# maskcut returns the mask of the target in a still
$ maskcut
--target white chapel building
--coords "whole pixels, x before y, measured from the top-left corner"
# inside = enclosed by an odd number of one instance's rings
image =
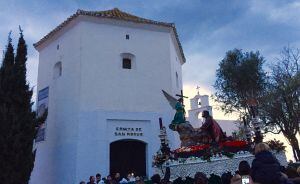
[[[37,88],[38,92],[37,105],[40,113],[48,108],[48,115],[46,123],[40,128],[36,141],[36,159],[30,182],[34,184],[71,184],[78,183],[82,180],[87,181],[89,176],[99,173],[104,177],[111,173],[119,172],[123,175],[130,173],[148,176],[153,175],[152,162],[152,157],[160,148],[159,131],[159,118],[163,119],[163,124],[167,127],[173,118],[174,112],[163,95],[162,89],[173,95],[179,94],[182,89],[182,66],[185,62],[184,54],[174,24],[145,19],[126,13],[116,8],[108,11],[89,11],[79,10],[49,33],[34,45],[39,54],[38,83]],[[177,135],[173,132],[168,130],[171,148],[179,147],[179,142],[174,141]]]

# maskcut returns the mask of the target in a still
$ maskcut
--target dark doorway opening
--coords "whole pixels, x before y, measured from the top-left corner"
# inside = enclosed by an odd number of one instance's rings
[[[120,173],[122,177],[126,177],[130,173],[134,173],[136,177],[137,176],[146,176],[146,143],[140,141],[134,140],[119,140],[121,141],[116,141],[111,143],[110,146],[110,174],[114,174],[118,172]]]

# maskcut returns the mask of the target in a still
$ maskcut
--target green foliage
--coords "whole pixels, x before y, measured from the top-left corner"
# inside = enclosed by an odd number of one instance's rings
[[[272,150],[278,152],[285,152],[286,145],[285,147],[284,144],[284,143],[278,140],[274,139],[266,142],[271,149]]]
[[[264,58],[258,53],[249,52],[244,53],[240,50],[236,49],[227,52],[225,57],[220,63],[217,72],[217,79],[214,86],[217,92],[215,94],[216,100],[222,104],[221,107],[225,113],[239,112],[241,116],[249,116],[251,113],[249,101],[253,101],[258,102],[259,115],[264,124],[263,129],[264,127],[265,132],[282,133],[287,139],[293,149],[295,160],[300,160],[300,153],[299,144],[296,135],[299,134],[300,112],[300,50],[287,47],[285,47],[281,53],[281,57],[277,59],[277,62],[273,62],[270,70],[270,74],[268,77],[263,70]]]
[[[27,48],[22,31],[20,28],[20,35],[16,55],[14,58],[14,51],[10,37],[8,43],[0,71],[0,161],[0,181],[3,183],[13,183],[17,184],[22,183],[28,183],[33,166],[34,159],[33,146],[33,142],[36,130],[35,129],[36,116],[32,109],[32,104],[31,99],[32,95],[32,91],[26,81],[26,72]]]
[[[216,90],[215,97],[216,97],[216,101],[221,102],[221,109],[226,113],[238,112],[242,116],[246,115],[250,112],[250,108],[247,102],[252,99],[256,99],[261,96],[263,90],[265,85],[266,76],[262,68],[264,62],[264,58],[260,54],[259,52],[241,52],[243,50],[235,49],[227,52],[225,58],[220,62],[219,67],[216,75],[217,79],[214,86]]]

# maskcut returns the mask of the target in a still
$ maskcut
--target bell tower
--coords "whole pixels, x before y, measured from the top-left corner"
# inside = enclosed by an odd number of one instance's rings
[[[210,115],[212,115],[212,108],[209,103],[209,96],[207,95],[200,95],[199,91],[200,87],[196,86],[198,87],[196,89],[198,90],[197,95],[190,99],[190,104],[191,108],[188,112],[189,118],[188,116],[189,121],[193,127],[197,128],[201,126],[201,122],[200,121],[199,116],[201,116],[201,113],[205,110],[209,111]]]

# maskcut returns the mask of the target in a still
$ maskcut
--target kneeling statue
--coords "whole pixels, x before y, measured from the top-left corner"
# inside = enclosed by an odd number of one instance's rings
[[[204,124],[200,127],[201,132],[205,132],[210,137],[213,142],[220,142],[224,141],[225,137],[226,137],[220,126],[212,117],[209,113],[209,111],[206,111],[206,110],[202,112],[202,117],[206,119],[205,120]]]

